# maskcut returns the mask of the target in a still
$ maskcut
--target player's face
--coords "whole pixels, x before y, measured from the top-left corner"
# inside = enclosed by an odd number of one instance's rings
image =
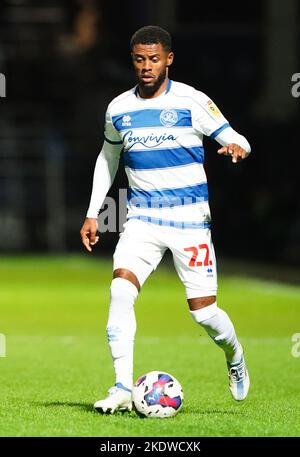
[[[158,95],[166,90],[167,83],[168,67],[173,63],[173,53],[165,51],[161,44],[138,44],[133,47],[132,54],[133,64],[137,77],[141,96],[150,98]]]

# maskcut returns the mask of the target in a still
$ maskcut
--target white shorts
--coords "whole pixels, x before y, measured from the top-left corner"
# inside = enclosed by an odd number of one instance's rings
[[[215,256],[210,229],[186,229],[164,226],[160,226],[147,222],[136,219],[129,219],[124,225],[124,230],[120,235],[113,257],[113,269],[126,268],[135,274],[141,286],[156,268],[160,262],[167,248],[172,252],[174,265],[178,275],[185,287],[187,298],[202,297],[216,295],[217,289],[217,273]]]

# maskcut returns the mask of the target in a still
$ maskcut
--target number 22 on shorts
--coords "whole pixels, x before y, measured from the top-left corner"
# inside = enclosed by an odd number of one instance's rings
[[[189,264],[190,267],[203,266],[208,266],[212,265],[213,261],[209,259],[209,248],[207,244],[201,244],[197,247],[195,246],[184,248],[184,251],[188,251],[192,252],[192,256],[190,261]],[[204,261],[197,261],[197,259],[199,254],[199,250],[205,250],[205,256]]]

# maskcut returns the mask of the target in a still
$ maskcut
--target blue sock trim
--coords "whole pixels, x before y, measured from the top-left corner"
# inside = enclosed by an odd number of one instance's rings
[[[124,386],[123,384],[118,382],[118,383],[115,384],[115,386],[131,393],[132,391]]]

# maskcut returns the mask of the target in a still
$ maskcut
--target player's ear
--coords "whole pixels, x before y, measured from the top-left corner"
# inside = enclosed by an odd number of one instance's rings
[[[169,53],[167,57],[167,67],[171,66],[173,62],[174,58],[174,54],[173,52],[169,52]]]

